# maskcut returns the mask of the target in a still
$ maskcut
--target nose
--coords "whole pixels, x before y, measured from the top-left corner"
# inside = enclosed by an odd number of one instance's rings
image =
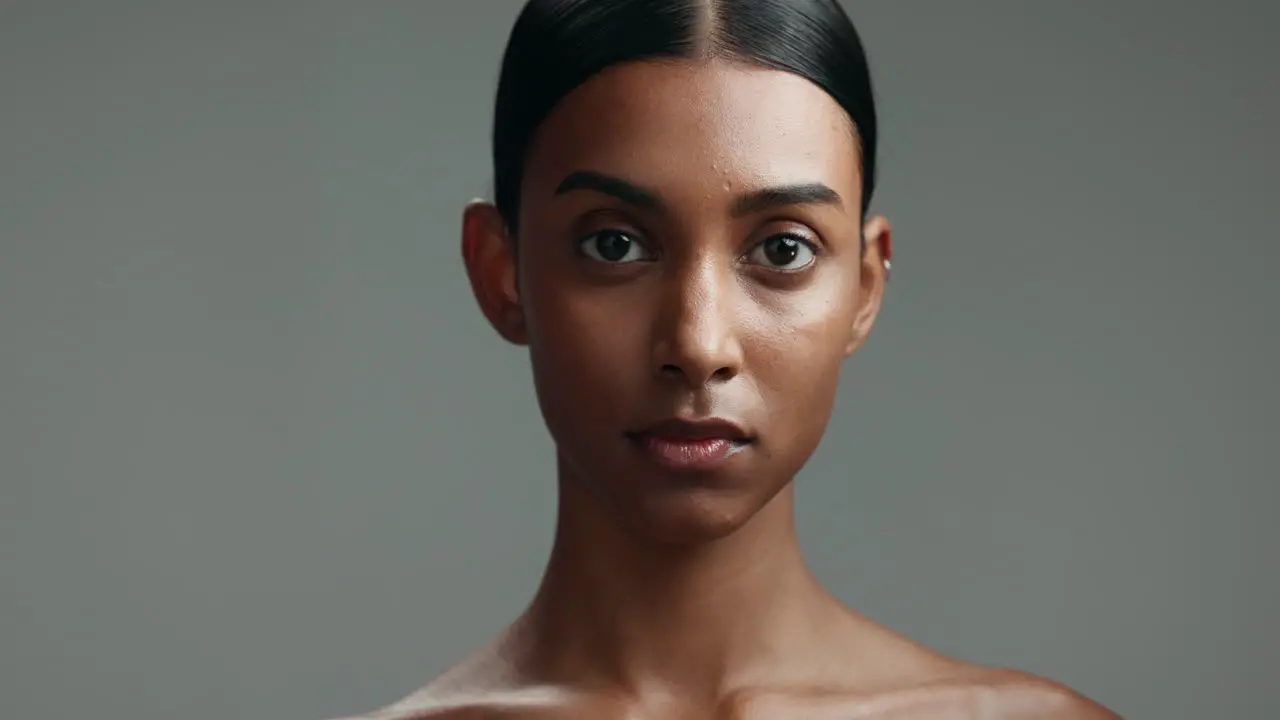
[[[741,372],[743,358],[733,313],[736,283],[712,262],[704,262],[681,272],[673,273],[663,282],[661,306],[655,320],[653,347],[653,364],[657,376],[677,380],[696,388],[712,382],[722,382],[733,378]]]

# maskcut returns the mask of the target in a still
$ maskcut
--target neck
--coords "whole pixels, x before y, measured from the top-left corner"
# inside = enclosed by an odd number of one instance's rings
[[[627,530],[593,494],[561,470],[557,532],[551,558],[537,596],[516,629],[522,647],[529,648],[531,663],[555,682],[591,683],[633,692],[718,696],[741,686],[767,684],[783,667],[797,671],[796,658],[811,658],[847,614],[818,584],[803,561],[793,526],[793,490],[788,486],[746,524],[727,537],[701,544],[675,546]]]

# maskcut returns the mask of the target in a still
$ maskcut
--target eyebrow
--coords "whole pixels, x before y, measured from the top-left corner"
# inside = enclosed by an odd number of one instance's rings
[[[751,191],[735,197],[731,206],[731,214],[736,218],[779,207],[802,205],[825,205],[840,206],[843,202],[840,194],[825,184],[816,182],[774,186]],[[575,171],[566,176],[556,188],[556,195],[582,190],[592,191],[607,195],[639,208],[652,211],[665,210],[665,204],[656,192],[619,178],[592,171]]]
[[[655,192],[641,187],[622,179],[591,171],[575,171],[566,176],[556,188],[555,194],[560,195],[575,191],[584,190],[596,192],[613,197],[626,203],[647,210],[661,210],[665,205]]]
[[[778,207],[805,205],[827,205],[840,206],[842,202],[841,196],[833,189],[823,183],[804,183],[790,185],[771,187],[749,192],[735,198],[731,210],[732,215],[739,217]]]

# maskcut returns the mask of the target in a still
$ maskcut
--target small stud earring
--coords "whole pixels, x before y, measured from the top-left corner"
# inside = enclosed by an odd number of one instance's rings
[[[890,278],[891,272],[891,263],[889,259],[883,260],[885,272],[885,277],[886,281]]]

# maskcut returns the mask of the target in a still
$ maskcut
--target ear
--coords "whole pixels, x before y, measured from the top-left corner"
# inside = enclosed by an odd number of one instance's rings
[[[873,216],[866,221],[863,227],[864,249],[862,255],[856,314],[845,353],[850,356],[859,349],[869,335],[879,312],[889,274],[889,266],[892,256],[892,229],[888,220],[881,216]]]
[[[466,206],[463,215],[461,248],[463,258],[473,292],[482,312],[501,337],[514,344],[521,345],[527,343],[527,333],[516,281],[516,260],[514,243],[496,207],[486,201],[474,200]]]

